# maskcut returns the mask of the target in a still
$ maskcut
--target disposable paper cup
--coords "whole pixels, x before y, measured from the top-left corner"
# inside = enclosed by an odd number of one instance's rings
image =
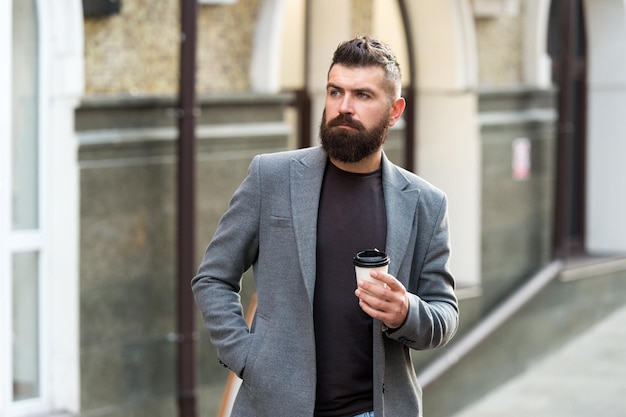
[[[376,284],[383,285],[381,281],[375,279],[370,276],[370,271],[381,271],[387,273],[390,260],[387,254],[376,249],[368,249],[357,253],[353,260],[355,268],[356,278],[357,282],[360,280],[368,281]]]

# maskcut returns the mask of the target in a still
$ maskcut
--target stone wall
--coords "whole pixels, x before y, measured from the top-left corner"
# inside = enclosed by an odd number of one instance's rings
[[[499,302],[510,294],[551,259],[551,249],[554,172],[555,112],[553,107],[554,93],[549,91],[538,91],[519,88],[481,90],[479,97],[479,114],[481,149],[481,279],[480,287],[456,289],[462,304],[461,324],[455,342],[474,326]],[[515,180],[512,173],[513,141],[519,138],[528,138],[531,146],[531,165],[529,177],[524,180]],[[442,353],[440,349],[422,352],[412,352],[417,370],[424,368],[430,360]]]
[[[553,92],[521,89],[499,89],[494,91],[482,90],[479,99],[479,120],[481,124],[482,162],[482,198],[481,225],[483,310],[486,311],[539,269],[548,263],[552,256],[551,247],[555,175],[554,177],[556,115]],[[513,172],[513,142],[518,139],[527,139],[530,146],[530,164],[528,176],[523,179],[515,179]]]
[[[479,84],[483,86],[510,86],[522,84],[523,56],[523,23],[521,14],[517,16],[507,16],[494,19],[488,18],[475,20],[475,26],[476,34]]]
[[[130,99],[87,99],[77,112],[77,129],[79,136],[81,209],[80,230],[80,286],[81,416],[176,416],[176,242],[176,130],[173,110],[175,102],[170,98]],[[256,153],[286,150],[290,127],[284,122],[284,112],[290,96],[243,96],[200,99],[202,112],[197,129],[197,233],[196,258],[198,263],[232,194],[246,174],[250,161]],[[201,415],[216,415],[227,374],[220,365],[206,334],[202,333],[198,348],[199,396]],[[246,284],[243,299],[248,300],[254,291],[254,286]]]
[[[89,18],[85,20],[84,32],[85,56],[85,94],[90,95],[106,95],[129,94],[134,96],[172,94],[178,90],[178,61],[180,42],[179,2],[175,0],[123,0],[120,14],[99,18]],[[239,0],[234,4],[198,6],[197,70],[197,89],[201,93],[229,91],[236,92],[249,90],[249,76],[254,30],[261,0]]]
[[[176,93],[178,86],[180,34],[179,5],[178,0],[123,0],[120,14],[85,20],[84,32],[85,64],[85,92],[87,96],[102,95],[113,95],[150,96]],[[197,90],[200,94],[250,91],[250,73],[255,27],[263,0],[238,0],[232,4],[199,4],[197,20]],[[372,25],[372,0],[351,0],[353,33],[362,35],[370,33]]]

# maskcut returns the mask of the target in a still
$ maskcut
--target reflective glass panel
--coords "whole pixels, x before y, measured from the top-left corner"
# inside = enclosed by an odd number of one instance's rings
[[[32,398],[39,396],[39,371],[40,367],[39,360],[39,258],[38,252],[21,252],[13,255],[13,340],[13,400],[17,401]]]
[[[13,5],[12,93],[12,222],[14,230],[34,229],[38,228],[39,184],[38,177],[39,173],[38,110],[39,89],[38,84],[38,42],[36,4],[36,0],[14,0]]]

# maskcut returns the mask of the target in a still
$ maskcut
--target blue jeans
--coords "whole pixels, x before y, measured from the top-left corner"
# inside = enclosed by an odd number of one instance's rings
[[[369,411],[369,412],[362,413],[355,416],[352,417],[375,417],[373,411]]]

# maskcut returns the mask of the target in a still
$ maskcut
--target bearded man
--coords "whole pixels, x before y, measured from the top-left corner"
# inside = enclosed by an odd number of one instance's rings
[[[320,127],[321,147],[256,156],[251,163],[248,175],[232,198],[192,282],[195,298],[221,362],[243,380],[231,413],[235,417],[350,417],[354,416],[403,417],[422,415],[421,391],[408,349],[424,350],[442,346],[450,340],[458,328],[458,302],[454,292],[454,279],[449,269],[450,251],[446,194],[418,176],[390,163],[383,151],[389,128],[399,121],[406,106],[401,94],[401,72],[394,53],[386,44],[368,37],[359,37],[338,45],[328,73],[325,106]],[[356,253],[373,247],[386,253],[390,260],[388,270],[369,273],[378,283],[356,279],[353,261]],[[251,329],[246,325],[239,296],[242,274],[252,266],[257,294],[257,308]]]

